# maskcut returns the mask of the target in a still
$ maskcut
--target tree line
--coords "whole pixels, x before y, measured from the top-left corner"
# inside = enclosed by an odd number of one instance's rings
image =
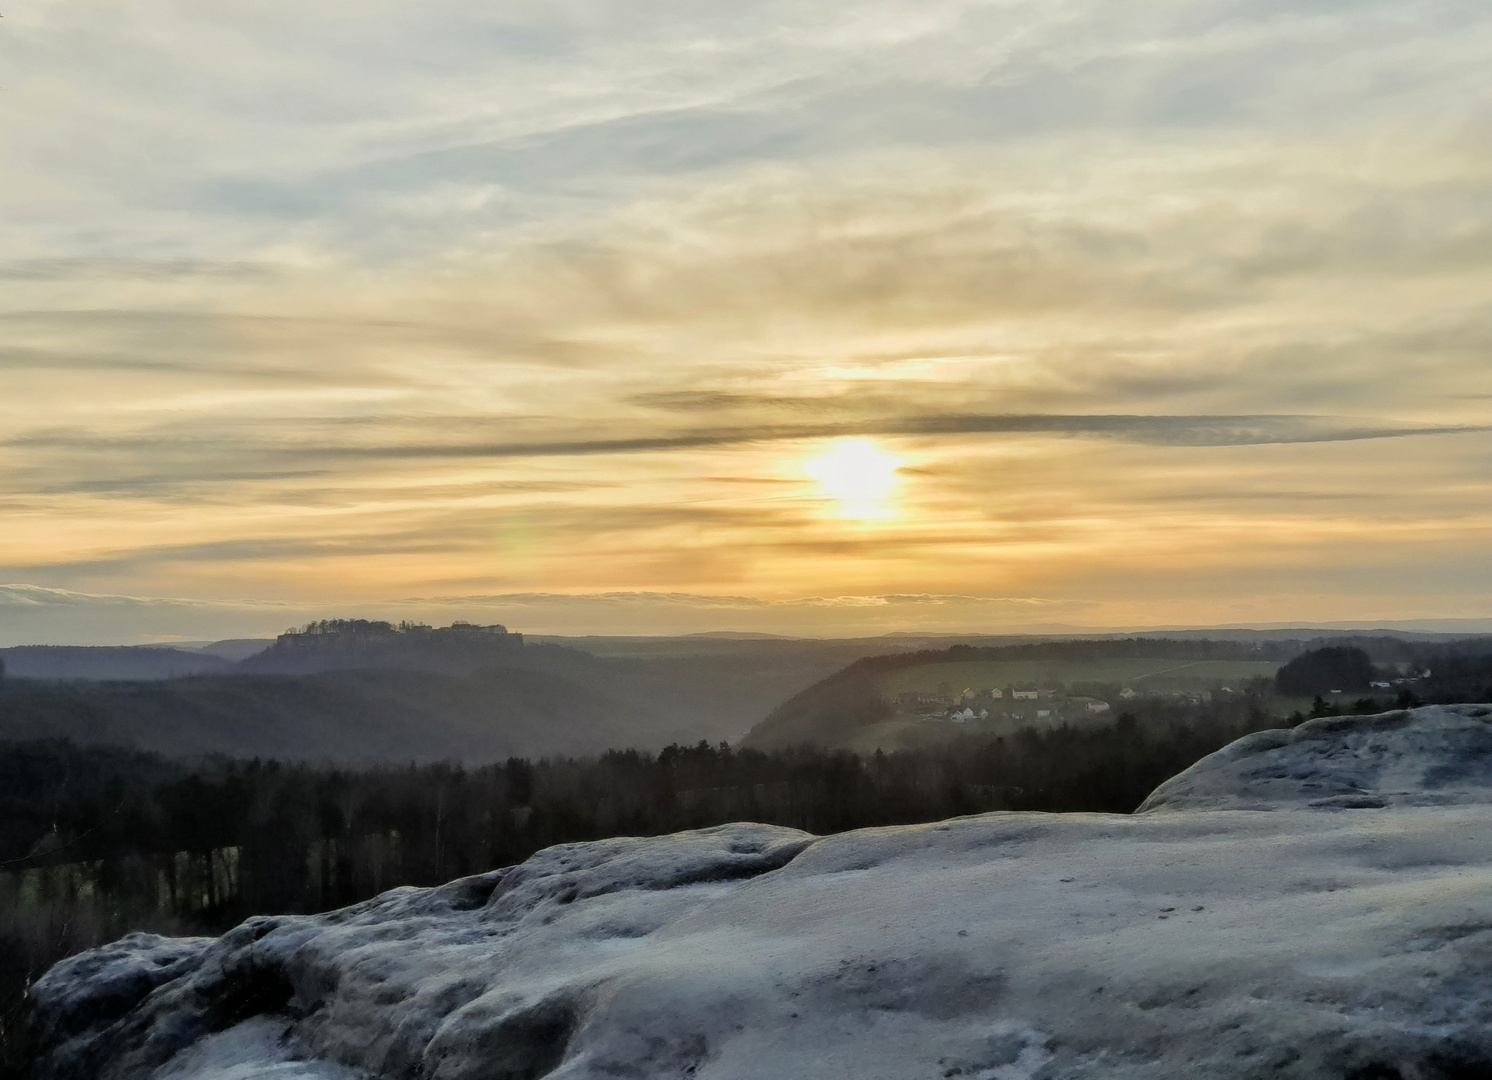
[[[618,749],[593,758],[514,759],[474,768],[448,764],[347,768],[219,757],[187,762],[116,748],[79,746],[65,740],[0,743],[0,1077],[24,1057],[24,988],[59,958],[138,929],[169,933],[217,933],[257,913],[310,913],[344,906],[398,885],[431,885],[516,862],[549,845],[624,835],[655,835],[746,819],[824,834],[862,827],[910,824],[996,810],[1130,812],[1162,781],[1248,732],[1280,725],[1255,694],[1198,705],[1146,698],[1107,726],[1024,731],[1005,737],[963,735],[936,747],[866,755],[802,746],[767,751],[701,743],[669,746],[658,753]],[[1415,650],[1432,674],[1398,695],[1398,705],[1492,699],[1492,656],[1454,649]],[[1310,715],[1378,711],[1390,702],[1365,698],[1331,703],[1318,699]]]
[[[313,912],[344,906],[398,885],[428,885],[518,862],[549,845],[621,835],[655,835],[741,820],[765,821],[822,834],[869,826],[908,824],[994,810],[1130,811],[1162,780],[1241,735],[1271,722],[1242,704],[1201,709],[1157,708],[1102,728],[1026,731],[1006,738],[966,737],[939,748],[867,755],[800,747],[767,753],[705,743],[670,746],[656,754],[624,749],[588,759],[509,760],[477,768],[443,764],[354,770],[257,760],[210,759],[186,764],[149,754],[51,741],[0,745],[0,1034],[7,1056],[16,1057],[19,1010],[25,987],[57,959],[136,929],[173,933],[218,933],[251,914]]]
[[[0,752],[0,861],[7,888],[29,899],[69,899],[84,894],[130,901],[210,927],[256,912],[325,910],[400,884],[431,884],[517,861],[550,844],[620,835],[654,835],[737,820],[755,820],[828,833],[866,826],[904,824],[996,809],[1129,811],[1164,778],[1253,726],[1246,717],[1161,728],[1126,715],[1106,729],[1026,731],[1007,738],[965,737],[940,748],[866,755],[804,747],[767,752],[708,745],[670,746],[658,753],[614,750],[594,759],[518,759],[472,769],[446,764],[353,770],[267,761],[207,760],[188,767],[153,756],[54,741],[11,745]]]

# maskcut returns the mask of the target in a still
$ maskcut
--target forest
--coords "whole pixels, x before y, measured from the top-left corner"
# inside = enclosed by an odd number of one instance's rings
[[[375,635],[313,633],[285,635],[289,642],[223,670],[161,679],[137,659],[142,650],[71,650],[93,656],[88,669],[107,678],[56,678],[22,674],[49,669],[27,661],[27,650],[11,650],[8,678],[0,679],[0,741],[67,738],[79,744],[130,746],[178,757],[221,754],[242,758],[331,761],[354,768],[387,761],[431,763],[453,759],[473,766],[510,757],[590,756],[618,746],[660,750],[671,742],[727,739],[747,730],[787,694],[829,675],[860,654],[854,643],[734,642],[724,649],[679,642],[671,654],[600,656],[556,644],[511,642],[517,635],[439,632],[395,635],[393,645]],[[116,678],[123,652],[135,657],[135,675]]]
[[[1129,812],[1159,783],[1249,731],[1281,725],[1258,695],[1243,694],[1201,704],[1142,699],[1107,726],[1023,731],[1011,736],[966,735],[936,747],[866,755],[801,746],[762,750],[702,742],[650,751],[616,750],[592,757],[513,758],[478,767],[445,762],[357,768],[216,756],[189,760],[59,739],[0,742],[0,1061],[13,1070],[26,1052],[24,988],[58,959],[136,929],[177,934],[218,933],[254,913],[311,913],[348,905],[399,885],[430,885],[521,861],[546,846],[618,835],[654,835],[744,819],[826,834],[860,827],[908,824],[998,810]],[[1457,651],[1425,657],[1432,674],[1398,702],[1492,700],[1492,656]],[[1318,697],[1310,716],[1383,708],[1379,700],[1327,701]]]
[[[1249,730],[1269,724],[1267,717],[1238,702],[1199,710],[1155,708],[1099,729],[1028,732],[1005,739],[969,739],[932,751],[859,756],[804,747],[765,752],[707,744],[667,747],[657,754],[625,749],[590,758],[513,759],[474,769],[448,764],[351,769],[221,758],[183,762],[143,753],[52,741],[0,744],[0,1033],[12,1063],[24,1057],[24,989],[55,960],[137,929],[176,934],[218,933],[250,914],[312,912],[344,906],[397,885],[428,885],[518,862],[547,845],[619,835],[652,835],[746,819],[826,834],[859,827],[916,823],[993,810],[1131,811],[1158,783]]]

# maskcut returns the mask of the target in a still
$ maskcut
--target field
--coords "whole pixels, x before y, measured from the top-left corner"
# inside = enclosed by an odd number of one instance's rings
[[[1167,693],[1173,691],[1195,691],[1227,686],[1235,687],[1254,678],[1272,678],[1281,665],[1280,661],[1248,661],[1115,658],[1091,660],[974,661],[928,664],[888,673],[880,682],[881,693],[890,699],[903,692],[957,693],[967,688],[977,691],[1013,686],[1072,686],[1082,684],[1126,685],[1141,693]]]

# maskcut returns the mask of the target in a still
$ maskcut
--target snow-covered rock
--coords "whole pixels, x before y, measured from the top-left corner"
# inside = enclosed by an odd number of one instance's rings
[[[1365,809],[1409,805],[1424,806],[1492,802],[1492,706],[1460,705],[1396,711],[1368,717],[1330,717],[1312,720],[1294,729],[1262,731],[1238,740],[1161,785],[1140,808],[1141,812],[1162,809],[1266,809],[1304,805],[1319,808]]]
[[[40,1080],[350,1080],[371,1077],[431,1080],[653,1078],[1091,1080],[1309,1077],[1336,1080],[1440,1080],[1492,1076],[1492,885],[1491,710],[1458,707],[1322,722],[1240,741],[1161,787],[1138,815],[999,814],[820,838],[759,824],[551,848],[519,866],[428,890],[402,889],[328,916],[254,918],[216,941],[171,942],[139,935],[58,965],[35,988],[48,1047]]]

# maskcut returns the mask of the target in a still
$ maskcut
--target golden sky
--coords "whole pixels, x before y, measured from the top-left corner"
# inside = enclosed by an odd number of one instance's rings
[[[1453,0],[824,2],[191,3],[82,3],[7,8],[0,50],[0,643],[256,635],[329,613],[499,621],[534,632],[756,630],[820,634],[1492,618],[1492,7]]]

